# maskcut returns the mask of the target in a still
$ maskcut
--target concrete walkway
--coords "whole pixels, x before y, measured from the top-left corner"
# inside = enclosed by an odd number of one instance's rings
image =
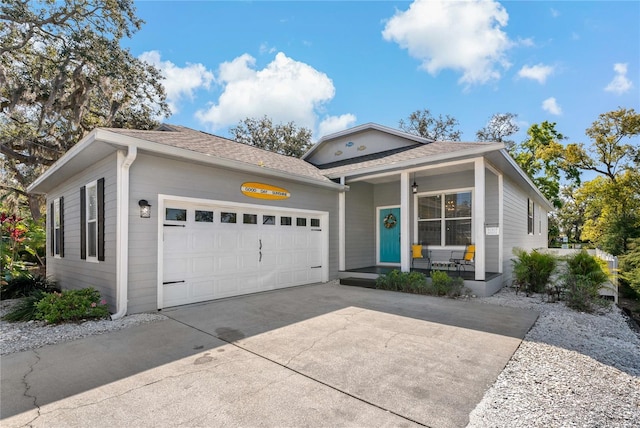
[[[468,423],[468,415],[497,377],[537,317],[536,312],[477,303],[326,284],[293,288],[162,311],[170,320],[1,357],[1,426],[210,426],[403,426],[460,427]]]

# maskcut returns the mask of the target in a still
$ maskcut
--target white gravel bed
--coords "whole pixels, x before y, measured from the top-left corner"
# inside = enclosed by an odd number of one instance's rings
[[[167,319],[165,315],[157,314],[143,313],[126,316],[117,320],[89,320],[78,323],[68,323],[56,325],[48,324],[43,321],[35,321],[11,323],[0,319],[0,356],[49,345],[77,339],[88,336],[110,332],[141,324]],[[20,301],[18,299],[0,301],[0,317],[9,312],[12,307]]]
[[[598,314],[581,313],[568,308],[562,303],[546,303],[540,294],[529,297],[508,288],[491,297],[476,299],[483,302],[507,306],[533,309],[540,312],[540,316],[500,375],[471,414],[468,427],[640,427],[640,335],[630,328],[624,314],[615,306]]]

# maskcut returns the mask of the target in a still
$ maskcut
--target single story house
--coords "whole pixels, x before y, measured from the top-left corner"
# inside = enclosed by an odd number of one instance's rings
[[[487,296],[511,281],[511,256],[513,247],[530,248],[547,247],[547,215],[552,207],[499,143],[434,141],[375,124],[366,124],[323,137],[302,159],[280,155],[185,127],[164,125],[153,131],[97,128],[78,143],[31,185],[27,191],[47,195],[47,272],[64,288],[95,287],[108,302],[115,317],[208,300],[359,275],[375,275],[379,266],[392,266],[408,272],[412,265],[412,243],[427,244],[433,262],[446,262],[452,250],[462,250],[472,242],[476,247],[472,277],[466,283],[478,294]]]

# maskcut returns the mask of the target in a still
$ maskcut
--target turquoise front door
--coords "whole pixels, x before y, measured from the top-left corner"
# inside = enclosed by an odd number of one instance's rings
[[[400,208],[384,208],[379,210],[378,226],[379,228],[379,263],[400,263]]]

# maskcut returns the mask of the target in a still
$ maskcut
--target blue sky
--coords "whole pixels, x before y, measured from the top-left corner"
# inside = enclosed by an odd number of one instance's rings
[[[269,116],[276,122],[292,122],[312,129],[315,138],[371,121],[394,128],[413,111],[427,108],[435,115],[451,115],[459,120],[463,141],[475,141],[475,134],[494,113],[516,113],[521,130],[514,139],[522,141],[529,125],[547,120],[558,123],[556,129],[568,137],[568,142],[588,142],[583,132],[602,113],[622,107],[640,109],[640,2],[634,1],[448,1],[285,1],[135,1],[139,16],[147,22],[140,31],[122,43],[136,55],[162,69],[173,115],[165,121],[228,137],[228,129],[244,118]]]

